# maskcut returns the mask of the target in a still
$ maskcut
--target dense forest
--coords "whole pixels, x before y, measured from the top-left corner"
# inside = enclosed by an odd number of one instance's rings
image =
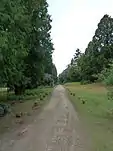
[[[106,14],[103,17],[100,21],[94,35],[92,39],[89,43],[84,53],[81,53],[80,49],[77,49],[75,53],[73,58],[72,58],[71,62],[63,72],[59,75],[59,79],[61,83],[70,82],[80,82],[84,84],[86,83],[90,83],[98,81],[101,82],[105,82],[105,83],[110,85],[113,84],[113,18]]]
[[[55,66],[53,63],[52,58],[52,54],[54,50],[54,49],[51,37],[51,21],[52,23],[51,17],[48,12],[48,3],[44,0],[1,0],[0,3],[0,83],[1,87],[7,87],[14,91],[16,95],[24,93],[25,89],[29,88],[30,89],[35,88],[41,85],[48,85],[52,84],[57,81],[57,71]]]

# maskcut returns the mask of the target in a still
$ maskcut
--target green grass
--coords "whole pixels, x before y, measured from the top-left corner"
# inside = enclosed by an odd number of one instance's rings
[[[47,103],[49,97],[53,89],[53,88],[48,87],[45,87],[36,89],[28,90],[27,90],[23,96],[15,96],[13,92],[10,93],[7,101],[7,93],[5,92],[1,92],[0,95],[0,102],[5,103],[12,104],[12,102],[15,104],[11,105],[11,114],[9,114],[5,116],[2,118],[0,118],[0,135],[4,134],[6,132],[11,130],[9,129],[11,129],[15,128],[19,126],[19,123],[17,123],[17,120],[15,116],[17,112],[18,113],[22,112],[25,115],[21,117],[23,118],[22,119],[25,123],[25,121],[30,119],[28,115],[25,113],[31,114],[29,115],[34,115],[34,113],[40,111],[38,110],[34,110],[32,109],[34,102],[38,102],[39,106],[39,109],[43,107],[42,106],[46,103]],[[20,99],[22,102],[24,103],[20,103]]]
[[[11,92],[7,94],[7,92],[5,91],[0,91],[0,102],[6,102],[10,103],[10,101],[15,101],[22,100],[26,101],[24,100],[32,100],[30,99],[34,100],[38,98],[41,99],[39,98],[45,96],[51,92],[52,88],[50,87],[39,87],[41,88],[33,89],[26,90],[24,95],[17,96],[13,93],[15,92]]]
[[[81,85],[78,83],[69,83],[64,86],[69,89],[69,94],[71,93],[75,93],[75,96],[71,95],[70,96],[73,103],[81,118],[85,123],[88,131],[89,131],[89,135],[91,138],[92,142],[93,146],[92,144],[93,151],[112,151],[113,149],[113,101],[109,101],[107,95],[107,89],[103,86],[101,84],[97,84]],[[85,101],[85,104],[82,103],[82,101]]]

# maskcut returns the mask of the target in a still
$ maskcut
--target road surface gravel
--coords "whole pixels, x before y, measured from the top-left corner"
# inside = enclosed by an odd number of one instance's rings
[[[74,108],[68,98],[65,90],[63,86],[59,85],[54,90],[52,94],[51,98],[49,102],[44,108],[43,110],[40,114],[36,116],[35,120],[30,124],[17,131],[10,135],[6,135],[5,138],[1,139],[0,144],[0,151],[88,151],[88,148],[86,139],[87,139],[83,129],[83,127]]]

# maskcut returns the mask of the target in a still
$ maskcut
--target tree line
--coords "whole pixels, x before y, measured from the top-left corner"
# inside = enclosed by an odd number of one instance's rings
[[[69,82],[76,82],[89,83],[97,81],[103,81],[107,83],[108,84],[113,84],[113,42],[113,18],[106,14],[107,15],[104,15],[98,24],[98,26],[92,39],[89,43],[84,53],[80,53],[82,52],[78,49],[76,51],[73,58],[72,58],[71,62],[67,67],[59,76],[60,83],[61,81],[62,83]]]
[[[54,49],[51,37],[51,21],[52,23],[51,17],[48,12],[48,4],[46,0],[1,0],[0,3],[0,84],[1,86],[5,86],[15,91],[15,94],[20,94],[24,93],[25,89],[30,88],[28,89],[35,88],[40,85],[48,85],[51,83],[56,82],[57,78],[57,71],[55,66],[53,63],[52,58],[52,54],[54,50]]]

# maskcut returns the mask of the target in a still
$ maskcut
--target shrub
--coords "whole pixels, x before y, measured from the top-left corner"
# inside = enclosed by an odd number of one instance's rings
[[[42,96],[41,98],[40,96],[40,100],[43,100]]]
[[[11,107],[10,106],[6,104],[0,103],[0,115],[1,117],[10,112],[11,112]]]
[[[109,74],[104,80],[105,84],[108,85],[113,85],[113,70],[111,70]]]
[[[0,117],[3,117],[5,114],[4,108],[0,105]]]
[[[75,93],[73,93],[73,96],[75,96]]]
[[[105,79],[107,79],[105,78],[109,76],[110,70],[111,69],[104,68],[106,69],[102,70],[100,74],[98,74],[98,80],[96,81],[100,82],[104,82]]]
[[[47,95],[43,95],[43,98],[47,97],[45,96]]]
[[[111,67],[107,69],[106,67],[98,76],[98,81],[103,82],[107,85],[113,85],[113,66],[111,63]]]
[[[24,98],[24,96],[22,95],[18,96],[11,94],[13,95],[9,95],[7,98],[8,101],[14,101],[23,100]]]
[[[45,94],[46,95],[48,95],[47,91]]]
[[[81,85],[91,84],[90,83],[90,81],[81,81]]]

